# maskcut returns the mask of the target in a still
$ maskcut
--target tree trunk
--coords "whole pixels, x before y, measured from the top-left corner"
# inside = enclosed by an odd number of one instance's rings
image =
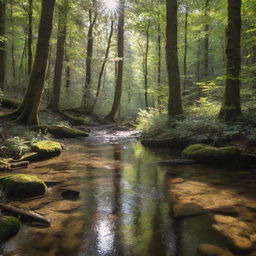
[[[33,34],[32,28],[33,14],[33,0],[29,0],[28,20],[28,38],[27,42],[28,52],[28,74],[31,74],[32,66],[32,58],[33,60],[32,52]]]
[[[70,87],[71,79],[71,74],[70,61],[69,54],[66,49],[65,58],[66,65],[65,70],[66,80],[65,84],[66,88],[69,88]]]
[[[5,53],[6,49],[5,38],[5,13],[6,5],[5,0],[0,0],[0,37],[4,40],[0,40],[0,89],[3,90],[4,90],[5,74]]]
[[[145,104],[147,110],[149,108],[148,97],[148,60],[149,44],[149,25],[148,23],[146,30],[146,45],[144,61],[144,66],[143,64],[144,68],[144,92]]]
[[[15,53],[14,55],[15,48],[14,41],[15,43],[14,36],[14,25],[13,8],[13,1],[10,2],[11,8],[10,7],[11,11],[11,34],[12,38],[11,43],[11,54],[12,72],[13,80],[15,80],[16,76],[15,59]]]
[[[3,119],[12,119],[24,124],[29,125],[37,125],[39,122],[38,115],[42,92],[43,92],[46,71],[47,63],[49,48],[49,43],[52,30],[53,14],[54,10],[55,0],[42,0],[41,18],[40,18],[38,38],[34,63],[28,87],[24,98],[20,106],[17,110],[12,113],[0,117]]]
[[[226,77],[225,92],[224,101],[220,113],[220,117],[226,121],[234,121],[241,115],[240,90],[241,80],[240,82],[241,60],[241,0],[228,0],[228,26],[226,36],[227,44],[226,48],[227,64]]]
[[[119,0],[118,17],[118,37],[117,41],[118,53],[118,59],[119,59],[117,67],[117,74],[115,92],[114,100],[111,111],[110,112],[105,118],[111,121],[115,121],[115,117],[118,112],[120,105],[122,94],[122,82],[123,78],[124,52],[124,30],[125,6],[125,0]]]
[[[205,5],[205,14],[206,24],[204,30],[205,34],[204,39],[204,76],[205,80],[207,80],[209,75],[209,26],[208,22],[209,16],[209,1],[211,0],[206,0]]]
[[[99,76],[97,88],[96,96],[93,103],[92,108],[92,112],[94,109],[100,92],[102,80],[106,64],[107,64],[109,54],[111,43],[112,38],[114,29],[114,21],[112,18],[111,22],[111,26],[109,35],[108,40],[107,46],[104,59],[102,64]]]
[[[49,104],[48,109],[58,112],[60,107],[60,98],[62,79],[63,66],[64,56],[66,38],[67,26],[68,2],[68,1],[69,0],[62,0],[62,3],[59,9],[58,32],[56,57],[54,74],[53,85],[53,90],[51,100]]]
[[[187,80],[187,54],[188,42],[187,38],[188,34],[188,29],[187,31],[188,25],[188,7],[186,4],[185,11],[185,21],[184,32],[185,36],[184,41],[184,60],[183,64],[184,72],[184,77],[183,88],[184,94],[186,94],[186,90],[187,90],[186,86]]]
[[[96,12],[93,18],[93,10],[91,9],[90,8],[89,13],[90,24],[87,36],[87,47],[86,66],[86,78],[84,92],[82,101],[82,105],[81,107],[87,111],[90,112],[91,104],[91,86],[92,72],[92,68],[93,48],[94,44],[93,33],[94,25],[95,25],[97,17],[97,13]],[[95,5],[94,1],[93,0],[93,5]]]
[[[158,27],[158,36],[157,40],[158,50],[157,67],[158,76],[157,79],[158,88],[157,99],[157,106],[160,107],[161,105],[161,95],[162,91],[161,84],[161,67],[162,63],[161,58],[162,56],[161,51],[162,49],[161,44],[162,40],[161,35],[161,27],[160,22],[159,20]]]
[[[166,0],[167,10],[167,14],[166,41],[167,39],[166,46],[166,52],[167,66],[169,85],[169,94],[168,115],[172,118],[183,113],[181,94],[180,81],[179,69],[178,60],[177,37],[177,9],[178,7],[177,0]]]

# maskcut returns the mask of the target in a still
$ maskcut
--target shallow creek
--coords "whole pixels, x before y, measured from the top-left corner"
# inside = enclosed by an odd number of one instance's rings
[[[19,233],[5,244],[2,250],[2,255],[23,256],[120,256],[124,255],[137,256],[196,256],[197,246],[201,243],[212,243],[220,246],[224,243],[217,233],[211,228],[211,220],[206,216],[195,217],[177,221],[171,217],[171,193],[172,185],[170,181],[172,177],[170,167],[160,166],[157,161],[166,157],[165,153],[145,149],[139,142],[116,143],[102,142],[92,139],[72,140],[67,142],[68,147],[60,157],[30,165],[28,169],[21,170],[18,172],[33,174],[45,180],[56,180],[62,182],[51,187],[43,198],[25,202],[14,202],[13,205],[34,210],[51,219],[52,225],[48,228],[40,228],[23,225]],[[175,175],[180,171],[189,180],[189,170],[205,172],[214,171],[197,165],[189,167],[173,167]],[[80,191],[80,198],[74,202],[62,199],[60,195],[64,189],[74,189]]]

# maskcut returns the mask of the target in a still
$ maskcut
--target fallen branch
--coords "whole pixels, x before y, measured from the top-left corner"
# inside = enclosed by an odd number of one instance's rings
[[[32,211],[27,211],[11,206],[1,203],[0,202],[0,207],[3,211],[12,215],[18,218],[23,221],[28,222],[31,224],[33,224],[37,223],[43,226],[47,226],[46,227],[50,226],[50,220]]]

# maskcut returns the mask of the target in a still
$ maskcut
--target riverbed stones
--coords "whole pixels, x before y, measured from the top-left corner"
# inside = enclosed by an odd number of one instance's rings
[[[0,216],[0,242],[7,240],[13,236],[18,233],[19,230],[21,225],[19,221],[19,220],[14,217],[8,217]]]
[[[43,195],[46,191],[47,188],[44,182],[35,176],[33,176],[22,174],[13,174],[15,175],[11,175],[5,176],[0,178],[0,188],[6,193],[7,197],[18,200]]]
[[[198,248],[198,255],[201,256],[234,256],[229,250],[221,248],[217,246],[210,244],[200,244]]]
[[[62,151],[62,148],[60,143],[54,141],[46,140],[42,140],[44,141],[39,141],[33,144],[32,145],[32,149],[33,151],[38,153],[38,157],[41,158],[48,158],[60,155]]]
[[[203,208],[199,205],[195,203],[183,203],[179,204],[176,204],[173,208],[173,214],[175,218],[182,218],[194,216],[202,214],[205,212]]]
[[[79,198],[80,191],[79,193],[79,191],[68,189],[70,190],[66,190],[61,193],[61,196],[65,199],[75,200]]]
[[[214,163],[216,164],[234,160],[237,159],[240,155],[240,150],[236,147],[233,146],[229,147],[223,147],[217,148],[202,144],[193,144],[184,149],[182,153],[182,156],[187,158],[189,159],[193,159],[203,163]]]
[[[171,180],[172,185],[173,184],[178,184],[183,183],[186,181],[182,178],[175,178]]]

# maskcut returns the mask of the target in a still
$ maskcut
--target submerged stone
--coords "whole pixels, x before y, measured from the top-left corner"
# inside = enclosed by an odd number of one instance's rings
[[[41,157],[45,158],[57,156],[61,154],[62,150],[61,144],[57,142],[46,140],[41,141],[37,142],[32,145],[32,150],[38,153],[38,156]]]
[[[18,233],[19,230],[21,225],[19,221],[19,220],[14,217],[0,217],[0,242],[7,240],[13,236]]]
[[[193,144],[184,149],[182,153],[183,156],[190,159],[194,159],[201,162],[208,162],[215,163],[229,161],[237,159],[240,155],[240,150],[236,147],[232,146],[228,147],[222,147],[218,148],[202,144]]]
[[[198,255],[201,256],[234,256],[231,252],[226,249],[221,248],[217,246],[210,244],[201,244],[198,248]]]
[[[194,216],[199,215],[205,213],[204,209],[199,205],[195,203],[179,203],[181,204],[176,204],[173,209],[173,213],[174,217],[178,218],[182,218]]]
[[[37,177],[23,174],[13,174],[15,175],[11,175],[5,176],[0,178],[0,185],[1,189],[5,192],[8,197],[15,199],[24,199],[37,196],[43,195],[46,191],[47,188],[44,182],[38,178]]]

